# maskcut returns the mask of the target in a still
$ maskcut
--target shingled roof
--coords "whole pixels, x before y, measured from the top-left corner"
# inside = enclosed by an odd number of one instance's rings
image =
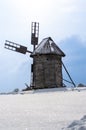
[[[47,37],[49,38],[44,38],[33,52],[31,55],[31,56],[39,54],[56,54],[61,56],[65,56],[64,52],[62,52],[62,51],[54,42],[51,37]]]

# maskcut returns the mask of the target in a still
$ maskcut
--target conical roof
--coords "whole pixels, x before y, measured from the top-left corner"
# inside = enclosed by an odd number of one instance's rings
[[[56,54],[61,56],[65,56],[64,52],[62,52],[62,51],[54,42],[51,37],[47,37],[49,38],[44,38],[33,52],[31,55],[31,56],[39,54]]]

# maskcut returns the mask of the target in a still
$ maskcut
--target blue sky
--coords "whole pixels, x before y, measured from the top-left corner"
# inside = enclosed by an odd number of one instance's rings
[[[82,83],[86,84],[85,76],[86,74],[86,57],[85,59],[86,51],[86,0],[42,0],[44,1],[36,0],[0,0],[0,91],[11,91],[16,88],[17,88],[21,89],[25,87],[24,83],[26,83],[30,84],[30,65],[32,61],[29,56],[29,54],[24,55],[17,53],[4,49],[4,46],[5,40],[10,40],[28,47],[29,50],[32,50],[32,47],[30,43],[31,33],[31,22],[32,22],[36,21],[40,23],[40,28],[39,39],[39,43],[43,38],[51,36],[52,38],[59,47],[63,50],[66,55],[66,56],[63,60],[71,75],[76,84],[81,83]]]

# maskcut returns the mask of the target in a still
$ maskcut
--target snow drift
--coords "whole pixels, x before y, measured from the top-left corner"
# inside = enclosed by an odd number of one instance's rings
[[[76,90],[71,91],[71,90],[68,91],[63,89],[63,90],[58,89],[54,88],[56,89],[48,89],[42,90],[30,91],[24,94],[24,93],[17,94],[13,95],[14,94],[6,95],[0,95],[0,130],[85,130],[86,128],[86,93],[85,89],[81,90],[80,91]]]

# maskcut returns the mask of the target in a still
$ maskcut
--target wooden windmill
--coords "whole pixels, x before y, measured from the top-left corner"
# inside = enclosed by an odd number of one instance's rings
[[[30,57],[33,58],[33,64],[31,66],[31,82],[30,86],[32,89],[45,88],[59,87],[63,87],[63,80],[67,81],[68,82],[67,80],[63,79],[62,72],[62,66],[63,66],[69,77],[71,81],[70,83],[72,83],[75,87],[75,85],[72,79],[67,70],[62,61],[62,57],[66,56],[65,55],[62,51],[54,42],[51,37],[45,38],[38,44],[39,30],[39,23],[35,22],[32,22],[31,31],[31,43],[33,46],[33,51],[27,50],[27,47],[21,45],[10,41],[6,40],[5,44],[5,48],[10,50],[18,52],[23,54],[30,53]]]

